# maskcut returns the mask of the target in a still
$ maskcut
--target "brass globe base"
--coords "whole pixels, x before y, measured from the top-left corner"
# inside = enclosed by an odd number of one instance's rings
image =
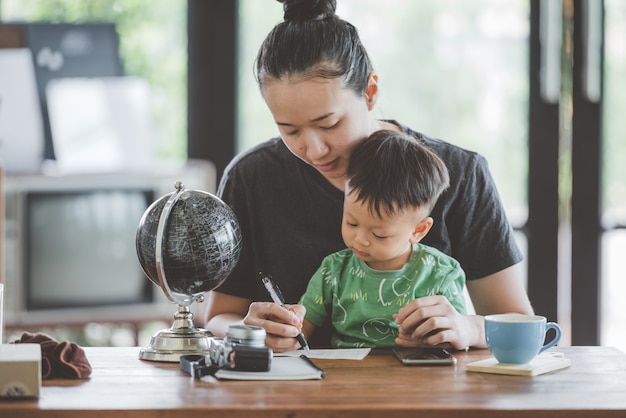
[[[214,336],[211,332],[203,329],[197,328],[193,326],[193,315],[186,306],[178,306],[178,311],[175,315],[175,319],[171,328],[158,331],[151,339],[149,345],[140,349],[139,355],[139,359],[143,360],[167,362],[179,362],[181,355],[195,354],[200,355],[208,355],[211,340]]]

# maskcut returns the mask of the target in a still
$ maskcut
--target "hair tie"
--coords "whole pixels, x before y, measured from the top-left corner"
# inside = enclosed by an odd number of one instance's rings
[[[321,20],[335,16],[336,4],[336,0],[277,0],[283,3],[284,14],[283,19],[286,21],[295,21],[300,22],[308,20]]]

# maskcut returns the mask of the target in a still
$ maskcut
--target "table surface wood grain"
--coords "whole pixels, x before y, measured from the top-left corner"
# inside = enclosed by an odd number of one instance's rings
[[[180,371],[178,364],[142,361],[138,359],[139,347],[103,348],[86,347],[85,351],[93,369],[92,375],[86,380],[44,379],[40,398],[27,400],[0,400],[0,418],[35,417],[80,418],[214,417],[375,417],[379,418],[404,417],[482,417],[505,416],[509,418],[538,416],[561,417],[626,417],[626,354],[613,347],[559,347],[551,350],[561,352],[572,361],[570,368],[534,377],[499,375],[465,371],[467,363],[489,357],[489,351],[482,350],[454,353],[458,361],[455,366],[408,367],[400,364],[388,350],[375,350],[363,360],[314,360],[326,373],[324,380],[259,382],[255,381],[198,381]]]

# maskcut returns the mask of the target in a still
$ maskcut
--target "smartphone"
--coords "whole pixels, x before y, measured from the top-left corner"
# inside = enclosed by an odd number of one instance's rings
[[[444,365],[452,365],[456,364],[456,358],[446,350],[442,348],[430,347],[426,347],[422,348],[396,348],[392,350],[395,357],[405,365],[410,366],[421,366]]]

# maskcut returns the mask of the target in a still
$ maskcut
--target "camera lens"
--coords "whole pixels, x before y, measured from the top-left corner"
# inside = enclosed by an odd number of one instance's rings
[[[264,328],[255,326],[243,325],[230,325],[227,330],[225,340],[232,344],[239,344],[248,346],[263,347],[265,343],[266,332]]]

